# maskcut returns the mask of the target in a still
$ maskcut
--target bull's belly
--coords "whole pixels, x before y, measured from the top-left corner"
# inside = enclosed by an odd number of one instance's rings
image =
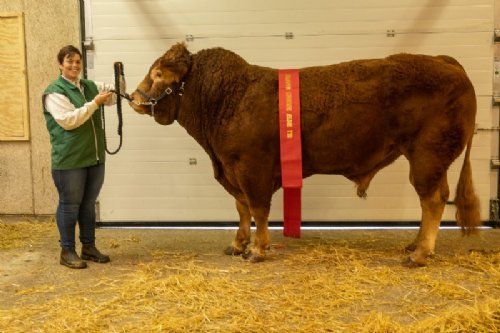
[[[312,154],[304,154],[303,167],[303,172],[304,178],[316,174],[321,174],[342,175],[351,178],[357,178],[374,173],[396,160],[402,153],[392,146],[386,148],[373,151],[369,153],[361,154],[337,153],[323,154],[316,151]]]

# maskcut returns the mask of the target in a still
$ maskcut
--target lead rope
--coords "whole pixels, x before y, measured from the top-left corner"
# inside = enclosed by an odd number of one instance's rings
[[[122,109],[121,100],[122,96],[120,92],[121,91],[120,86],[120,78],[124,77],[123,64],[120,62],[115,62],[114,65],[115,87],[114,93],[116,94],[117,102],[116,104],[118,121],[118,127],[117,132],[119,136],[119,144],[116,150],[110,151],[107,146],[106,133],[105,121],[104,106],[102,105],[100,106],[100,110],[102,118],[104,137],[104,143],[105,149],[108,154],[113,155],[117,153],[121,149],[122,143],[122,129],[123,125],[122,114]]]

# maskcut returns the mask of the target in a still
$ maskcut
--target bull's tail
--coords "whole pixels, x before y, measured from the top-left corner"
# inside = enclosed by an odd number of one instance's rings
[[[472,134],[466,148],[465,156],[458,183],[456,191],[455,204],[457,208],[456,214],[457,224],[462,227],[462,231],[467,235],[473,233],[477,227],[481,225],[479,200],[475,192],[473,185],[470,158],[470,153],[472,142]]]

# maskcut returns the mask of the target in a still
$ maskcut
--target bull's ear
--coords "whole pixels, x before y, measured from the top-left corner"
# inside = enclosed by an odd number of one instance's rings
[[[160,63],[161,68],[169,71],[174,74],[175,80],[176,82],[180,82],[188,70],[188,67],[184,64],[171,61],[163,59],[162,60],[161,58]]]
[[[191,63],[191,54],[187,49],[185,43],[178,43],[166,52],[160,60],[160,65],[173,73],[176,77],[178,81],[181,81],[188,71],[190,67]]]

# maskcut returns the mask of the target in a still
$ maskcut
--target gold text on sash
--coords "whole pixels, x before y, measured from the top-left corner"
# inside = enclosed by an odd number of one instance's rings
[[[284,80],[285,82],[285,100],[286,122],[286,127],[288,128],[286,134],[287,138],[289,139],[293,138],[293,118],[292,111],[293,107],[291,85],[291,74],[285,74]]]

